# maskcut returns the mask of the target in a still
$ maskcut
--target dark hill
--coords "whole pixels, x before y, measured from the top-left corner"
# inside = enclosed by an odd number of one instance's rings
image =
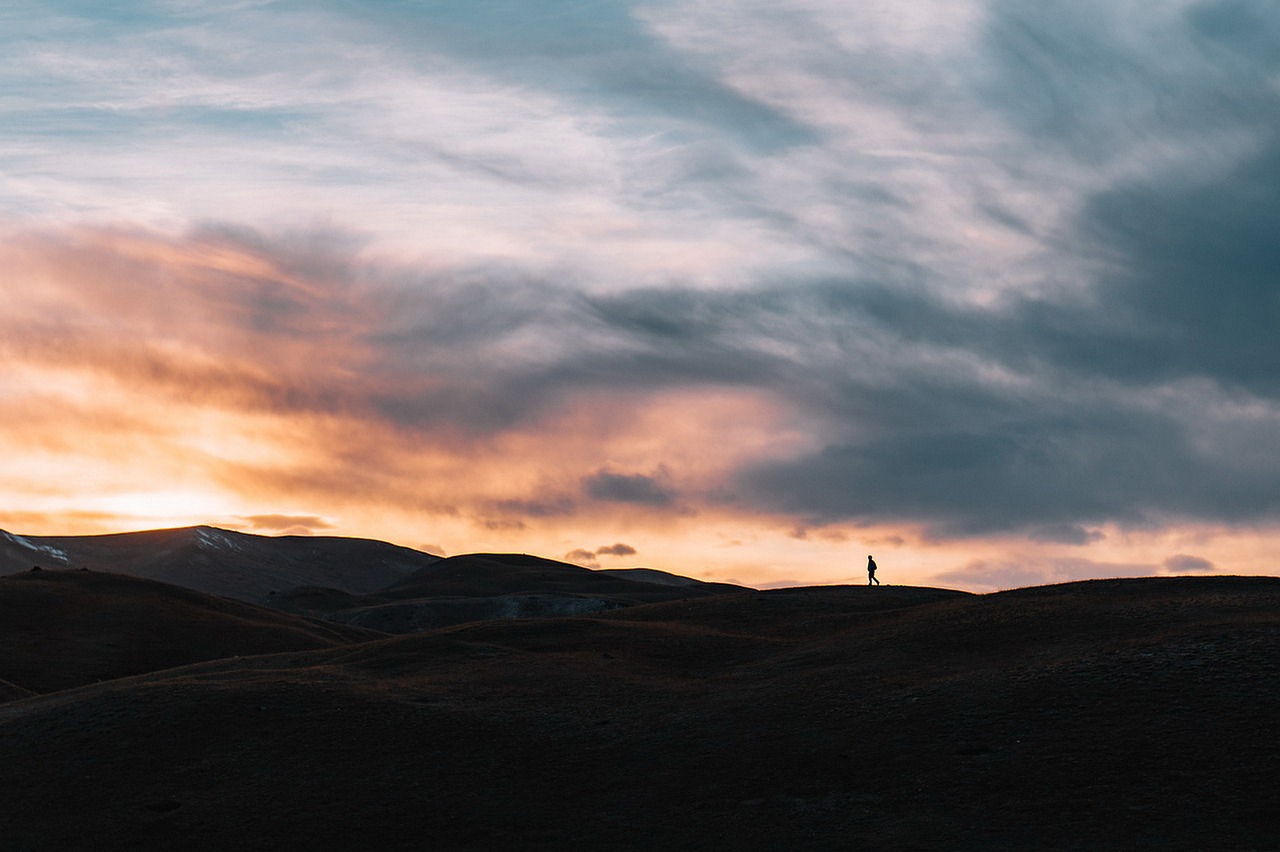
[[[1280,711],[1280,579],[1190,578],[1085,583],[980,596],[916,589],[825,588],[747,593],[635,607],[592,618],[478,623],[342,648],[216,662],[1,704],[0,838],[12,849],[544,848],[723,849],[1274,849],[1280,801],[1280,741],[1271,729]]]
[[[746,624],[754,635],[776,637],[810,637],[834,634],[854,626],[866,626],[870,615],[943,602],[968,600],[977,597],[967,592],[944,589],[885,585],[872,590],[862,586],[829,586],[795,587],[767,590],[747,590],[745,594],[719,596],[713,600],[677,600],[611,613],[609,618],[636,621],[676,622],[727,631],[741,631]]]
[[[0,575],[27,571],[34,565],[50,568],[79,568],[142,577],[254,603],[262,603],[270,595],[300,586],[323,586],[355,594],[370,593],[440,558],[380,541],[337,537],[288,536],[270,537],[200,526],[187,528],[92,536],[35,537],[0,532]]]
[[[0,702],[3,702],[33,696],[35,693],[4,680],[0,680]]]
[[[271,599],[273,607],[388,632],[415,632],[475,621],[589,615],[655,601],[679,600],[746,591],[744,587],[729,584],[707,583],[677,575],[643,569],[601,571],[523,554],[480,553],[449,557],[419,570],[373,595],[345,597],[327,590],[297,589]]]
[[[598,571],[535,556],[522,554],[477,553],[443,559],[391,584],[381,591],[381,596],[399,599],[439,596],[475,597],[514,594],[563,594],[615,596],[630,603],[703,596],[743,590],[741,586],[700,582],[687,577],[684,584],[658,583],[633,578],[620,572]]]
[[[349,627],[309,621],[247,604],[148,580],[100,572],[40,570],[0,578],[0,679],[35,692],[46,692],[223,657],[332,647],[375,638],[380,634]]]
[[[376,595],[357,595],[335,589],[311,586],[299,586],[281,593],[268,596],[267,605],[274,609],[301,615],[319,618],[341,611],[387,603],[389,599]]]

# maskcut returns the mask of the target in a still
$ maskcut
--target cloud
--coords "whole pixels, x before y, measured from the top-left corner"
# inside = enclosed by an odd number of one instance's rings
[[[1223,375],[1133,375],[1123,356],[1151,345],[1148,338],[1123,339],[1111,300],[1054,307],[1036,295],[988,306],[948,305],[917,289],[867,281],[818,279],[725,292],[673,287],[590,296],[534,279],[519,287],[464,271],[425,277],[409,269],[361,265],[345,240],[284,239],[224,230],[203,230],[183,239],[117,232],[19,238],[8,249],[43,283],[38,302],[16,300],[4,324],[8,356],[26,365],[162,401],[207,420],[209,409],[226,411],[227,428],[208,438],[212,449],[226,433],[258,436],[236,452],[236,478],[274,484],[282,497],[321,493],[425,504],[442,513],[466,504],[488,530],[515,529],[621,505],[685,511],[691,502],[790,516],[801,527],[846,521],[921,524],[934,539],[1013,532],[1038,540],[1086,546],[1103,522],[1147,526],[1172,518],[1266,518],[1277,511],[1275,406]],[[610,442],[698,422],[718,392],[731,390],[785,414],[790,437],[737,446],[709,432],[684,434],[667,455],[637,455],[629,473],[607,462]],[[659,395],[688,392],[692,401],[664,421],[642,419]],[[157,430],[176,446],[194,440],[190,428],[135,421],[121,429]],[[282,454],[265,454],[303,425],[312,437]],[[672,483],[674,457],[699,490],[682,496]],[[522,441],[561,458],[506,455]],[[694,475],[696,462],[719,455],[723,461]],[[246,415],[259,421],[249,432],[233,424]],[[461,491],[443,486],[462,476],[473,483]],[[40,411],[42,392],[34,392],[28,414]],[[1108,359],[1086,354],[1105,343]],[[132,283],[123,297],[118,275]]]
[[[1224,174],[1196,178],[1174,174],[1116,186],[1092,197],[1083,212],[1082,227],[1114,261],[1117,267],[1100,284],[1106,291],[1108,309],[1122,316],[1130,337],[1121,340],[1116,322],[1103,326],[1094,334],[1098,347],[1091,353],[1083,349],[1063,352],[1086,368],[1111,372],[1126,381],[1144,383],[1188,377],[1204,378],[1273,400],[1280,396],[1280,367],[1264,355],[1270,344],[1270,321],[1280,308],[1275,276],[1280,253],[1268,225],[1280,219],[1280,129],[1262,149],[1244,158]]]
[[[1170,6],[1160,15],[1142,16],[1136,3],[1083,2],[1031,4],[1016,0],[992,2],[982,47],[993,64],[986,94],[1017,127],[1045,144],[1107,162],[1127,159],[1135,142],[1146,147],[1148,161],[1158,161],[1170,151],[1152,150],[1162,135],[1175,146],[1184,141],[1227,140],[1235,126],[1268,124],[1257,109],[1275,101],[1277,94],[1265,81],[1277,68],[1275,54],[1259,48],[1280,33],[1280,16],[1273,5],[1255,0],[1209,0]]]
[[[591,551],[584,549],[575,549],[565,554],[563,558],[566,562],[593,569],[599,568],[600,564],[596,554]]]
[[[528,499],[511,499],[495,501],[490,507],[491,510],[502,515],[529,518],[547,518],[573,515],[576,510],[575,500],[566,496],[551,496]]]
[[[705,130],[730,135],[769,152],[783,146],[814,142],[813,132],[784,114],[725,84],[711,69],[702,68],[696,57],[673,49],[636,18],[630,3],[547,0],[535,9],[517,0],[496,0],[484,7],[458,6],[441,15],[436,11],[403,6],[389,20],[394,38],[410,40],[414,49],[429,48],[498,78],[527,83],[531,78],[549,90],[563,92],[625,120],[645,124],[679,122],[687,133]]]
[[[1031,540],[1036,541],[1076,545],[1085,545],[1105,539],[1105,534],[1098,530],[1090,530],[1078,525],[1069,524],[1047,526],[1031,530],[1028,535]]]
[[[636,504],[657,507],[671,506],[675,500],[675,493],[667,486],[661,482],[661,478],[639,474],[622,474],[602,469],[582,479],[582,486],[586,495],[595,500]]]
[[[637,554],[636,549],[624,543],[618,543],[613,545],[600,547],[593,551],[588,549],[580,548],[572,550],[563,557],[565,561],[592,569],[599,569],[601,565],[599,556],[628,556]]]
[[[257,515],[241,516],[241,519],[248,522],[253,530],[270,530],[283,531],[288,534],[310,534],[316,530],[332,529],[334,525],[324,518],[314,515],[259,514]]]
[[[1167,558],[1162,565],[1168,573],[1182,574],[1212,572],[1215,567],[1213,563],[1206,559],[1194,556],[1180,554]]]
[[[1280,522],[1280,369],[1274,355],[1280,206],[1280,7],[1260,0],[1190,0],[1158,7],[1133,2],[923,2],[901,10],[826,0],[672,4],[502,0],[487,4],[319,4],[306,12],[252,2],[216,16],[184,3],[119,15],[81,3],[54,26],[31,5],[6,19],[0,77],[14,119],[0,133],[0,266],[16,271],[0,321],[0,442],[12,517],[110,517],[112,496],[206,489],[220,517],[268,518],[274,506],[305,505],[315,520],[396,514],[456,525],[430,534],[555,547],[617,535],[618,522],[674,527],[697,514],[798,531],[793,547],[828,547],[846,527],[913,544],[1018,539],[1035,549],[1125,547],[1125,533],[1194,523],[1273,530]],[[963,576],[1017,582],[1125,568],[1115,563],[1019,563],[995,554]],[[75,489],[101,503],[70,505]]]

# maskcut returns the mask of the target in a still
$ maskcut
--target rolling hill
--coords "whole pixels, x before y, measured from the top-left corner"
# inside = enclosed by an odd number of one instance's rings
[[[39,570],[0,578],[0,683],[42,693],[198,662],[228,657],[333,647],[376,638],[381,634],[354,628],[315,622],[240,602],[149,580],[85,570],[63,571]]]
[[[413,632],[478,620],[585,615],[636,604],[741,591],[743,587],[701,581],[651,569],[593,570],[525,554],[473,554],[444,558],[377,541],[356,538],[296,536],[266,537],[203,526],[95,536],[36,537],[0,532],[0,576],[26,573],[33,567],[125,574],[266,606],[287,613],[388,632]]]
[[[697,849],[1272,849],[1280,805],[1280,742],[1271,729],[1280,709],[1280,578],[1199,577],[1095,581],[977,596],[937,589],[842,587],[753,591],[632,606],[590,617],[484,622],[332,648],[214,661],[1,704],[0,849],[546,848]]]
[[[693,598],[747,591],[745,587],[719,583],[709,583],[649,569],[594,570],[526,554],[477,553],[450,557],[422,568],[370,596],[352,596],[317,588],[300,588],[271,598],[270,605],[284,610],[392,633],[415,632],[475,621],[589,615],[650,602]]]

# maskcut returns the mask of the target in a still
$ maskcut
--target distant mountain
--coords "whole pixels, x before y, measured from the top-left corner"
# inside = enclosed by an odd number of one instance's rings
[[[272,598],[271,605],[282,609],[388,632],[415,632],[475,621],[588,615],[639,604],[704,597],[748,590],[732,584],[709,583],[649,569],[600,571],[525,554],[478,553],[446,558],[420,569],[370,596],[348,596],[316,588],[297,589]]]
[[[36,565],[48,568],[84,568],[142,577],[258,604],[274,594],[302,586],[322,586],[354,594],[368,594],[435,562],[439,557],[380,541],[354,538],[297,536],[267,537],[203,526],[106,535],[45,537],[22,536],[0,531],[0,575],[24,572]]]
[[[229,657],[326,648],[379,638],[381,634],[356,628],[313,621],[245,603],[145,579],[87,570],[33,570],[0,578],[0,688],[7,684],[41,693],[204,661]]]

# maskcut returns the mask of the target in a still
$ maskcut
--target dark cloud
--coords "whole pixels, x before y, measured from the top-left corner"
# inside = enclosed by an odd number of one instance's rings
[[[624,543],[617,543],[613,545],[600,547],[593,551],[582,548],[574,549],[564,556],[565,561],[585,567],[596,569],[601,567],[599,556],[631,556],[637,553],[636,549]]]
[[[576,549],[569,552],[563,557],[564,561],[584,567],[595,569],[600,567],[599,560],[594,552],[584,549]]]
[[[676,494],[658,478],[639,474],[621,474],[604,469],[583,478],[582,485],[585,494],[595,500],[637,504],[655,507],[667,507],[674,505]]]
[[[482,527],[490,531],[517,531],[525,529],[526,525],[523,521],[506,519],[484,519],[480,522]]]
[[[1086,545],[1104,539],[1105,535],[1101,531],[1087,529],[1082,526],[1074,524],[1055,524],[1029,530],[1028,537],[1033,540],[1044,542],[1077,545]]]
[[[1223,63],[1234,59],[1239,69],[1259,68],[1265,70],[1280,68],[1280,59],[1273,48],[1280,37],[1280,16],[1274,4],[1263,0],[1205,0],[1190,7],[1186,13],[1186,21],[1196,34],[1210,40],[1214,48],[1225,52],[1216,56]]]
[[[1215,567],[1213,563],[1203,558],[1189,555],[1179,554],[1168,558],[1164,561],[1163,565],[1167,572],[1179,574],[1188,573],[1201,573],[1213,571]]]
[[[753,465],[740,473],[738,494],[751,503],[768,505],[824,523],[849,518],[894,522],[912,519],[926,524],[932,536],[941,538],[1023,530],[1038,537],[1078,543],[1084,525],[1110,521],[1145,525],[1162,510],[1201,508],[1208,498],[1192,478],[1203,470],[1190,446],[1176,422],[1136,412],[1092,411],[1058,412],[1062,402],[1025,400],[1019,417],[1003,419],[996,414],[1009,402],[993,392],[990,419],[974,418],[941,392],[924,420],[909,431],[887,429],[877,434],[875,417],[860,422],[864,436],[859,443],[832,445],[808,457]],[[950,422],[952,429],[928,427]],[[883,405],[895,405],[896,399],[884,398]],[[888,414],[895,421],[902,410]],[[914,408],[910,398],[900,403]]]
[[[983,48],[992,70],[984,91],[987,102],[1036,142],[1099,163],[1129,156],[1136,143],[1157,155],[1157,146],[1191,141],[1207,146],[1225,138],[1224,129],[1270,123],[1277,93],[1267,80],[1280,65],[1272,46],[1280,32],[1280,11],[1266,0],[1211,0],[1190,6],[1185,15],[1158,15],[1144,18],[1145,31],[1137,33],[1125,8],[1099,0],[1039,2],[997,0],[991,4]],[[1211,149],[1204,148],[1206,159],[1214,157]]]
[[[1087,284],[1058,286],[1047,271],[1046,287],[984,306],[956,304],[893,282],[812,285],[782,313],[777,329],[803,328],[811,346],[792,349],[804,360],[833,341],[817,332],[829,321],[848,330],[838,345],[849,359],[845,374],[813,364],[813,382],[797,371],[781,393],[812,411],[847,417],[849,435],[808,456],[747,466],[738,474],[738,498],[820,522],[851,518],[922,521],[935,537],[1018,531],[1035,540],[1080,545],[1094,541],[1101,522],[1145,527],[1181,518],[1270,522],[1280,516],[1280,442],[1273,437],[1280,376],[1273,338],[1280,310],[1280,91],[1273,85],[1280,54],[1256,55],[1259,36],[1280,25],[1280,7],[1263,3],[1202,3],[1163,33],[1178,56],[1167,62],[1158,39],[1137,52],[1100,4],[999,2],[992,6],[990,44],[1003,83],[997,100],[1032,145],[1044,137],[1080,158],[1123,153],[1147,167],[1084,198],[1062,239]],[[1233,144],[1208,145],[1205,127]],[[1212,46],[1195,41],[1206,27]],[[871,346],[847,343],[860,334]]]
[[[545,518],[569,516],[577,510],[576,502],[571,498],[564,496],[555,496],[521,500],[514,499],[495,501],[488,507],[498,514],[527,518]]]
[[[1280,359],[1275,357],[1274,332],[1280,316],[1280,243],[1275,236],[1280,217],[1280,124],[1267,146],[1221,176],[1196,179],[1175,175],[1120,186],[1095,196],[1084,209],[1082,228],[1117,267],[1100,285],[1109,313],[1125,319],[1130,332],[1124,338],[1107,334],[1115,329],[1104,326],[1092,335],[1100,345],[1093,353],[1077,350],[1064,353],[1083,367],[1140,383],[1199,376],[1274,399],[1280,397]]]

